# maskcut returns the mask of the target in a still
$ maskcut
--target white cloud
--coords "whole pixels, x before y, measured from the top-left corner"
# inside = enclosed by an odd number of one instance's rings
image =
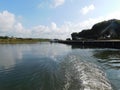
[[[69,35],[74,32],[79,32],[84,29],[89,29],[95,24],[102,21],[112,19],[120,19],[120,11],[112,12],[105,16],[98,17],[94,18],[90,18],[86,20],[75,23],[73,22],[65,22],[60,26],[56,23],[55,22],[51,22],[48,26],[46,25],[41,25],[35,26],[31,28],[27,29],[22,25],[22,23],[17,20],[15,15],[14,14],[7,11],[2,11],[4,12],[0,12],[0,35],[16,36],[19,37],[28,37],[45,38],[53,38],[64,39],[71,36]]]
[[[65,0],[52,0],[48,1],[46,0],[42,2],[37,5],[37,8],[47,8],[45,7],[49,8],[48,7],[52,8],[56,8],[63,5],[65,2]]]
[[[57,28],[57,27],[56,23],[52,22],[51,24],[51,28],[52,30],[56,30]]]
[[[49,5],[49,2],[46,1],[48,0],[40,2],[37,6],[37,8],[44,8]]]
[[[15,22],[15,18],[14,14],[10,13],[7,11],[2,11],[4,12],[0,13],[0,28],[1,30],[5,30],[12,29],[13,26]]]
[[[50,5],[54,8],[55,8],[64,4],[65,0],[53,0],[52,5]]]
[[[16,36],[21,37],[19,36],[23,37],[27,36],[29,32],[29,30],[25,30],[25,29],[22,24],[21,22],[20,24],[19,20],[18,22],[14,14],[9,12],[6,10],[2,12],[0,12],[0,35]]]
[[[84,15],[95,9],[95,7],[92,3],[91,5],[83,7],[81,10],[81,13]]]
[[[30,37],[31,33],[31,31],[24,28],[22,24],[19,22],[17,22],[14,26],[12,31],[11,32],[14,36],[21,37]]]

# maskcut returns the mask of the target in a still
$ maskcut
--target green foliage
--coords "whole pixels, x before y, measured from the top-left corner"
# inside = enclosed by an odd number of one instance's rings
[[[72,40],[77,40],[78,36],[78,33],[75,32],[71,34]]]
[[[77,33],[75,32],[74,34],[74,31],[71,35],[71,36],[73,40],[82,39],[80,38],[85,39],[120,39],[120,20],[113,19],[111,20],[100,22],[94,25],[93,26],[91,29],[82,30],[82,31]]]
[[[65,39],[68,40],[72,40],[69,38]]]
[[[8,39],[10,37],[6,36],[0,36],[0,39]]]
[[[18,38],[5,36],[0,36],[0,43],[9,43],[13,44],[22,43],[31,43],[44,42],[48,42],[50,40],[48,39],[33,38]]]

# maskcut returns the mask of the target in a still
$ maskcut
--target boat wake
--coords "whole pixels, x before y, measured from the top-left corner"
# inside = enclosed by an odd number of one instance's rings
[[[85,61],[79,60],[81,59],[74,55],[69,55],[64,58],[63,57],[62,61],[58,62],[55,60],[48,58],[42,58],[40,61],[39,59],[33,60],[28,64],[23,64],[11,68],[9,72],[8,70],[5,72],[0,72],[0,90],[112,90],[112,88],[109,81],[107,79],[105,74],[100,68],[93,64],[89,63]],[[26,69],[21,68],[21,65],[25,68]],[[15,77],[16,75],[16,78],[13,77]],[[15,76],[14,75],[15,73]],[[12,77],[14,78],[11,78]],[[8,79],[9,78],[11,79]]]
[[[63,90],[112,90],[111,84],[110,83],[106,77],[105,73],[97,66],[93,64],[89,63],[85,61],[80,61],[79,58],[75,57],[77,56],[71,55],[69,57],[68,55],[62,63],[62,67],[63,65],[62,70],[64,71],[65,75],[65,85]]]

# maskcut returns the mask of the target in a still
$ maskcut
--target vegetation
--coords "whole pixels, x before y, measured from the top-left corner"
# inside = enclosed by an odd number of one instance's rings
[[[71,34],[72,40],[87,39],[96,39],[94,40],[102,39],[106,39],[104,40],[109,39],[120,39],[120,20],[112,19],[113,20],[104,21],[96,24],[90,29],[82,30],[82,31],[77,33],[75,32],[74,32]]]
[[[0,36],[0,42],[1,44],[5,44],[8,43],[9,45],[9,43],[13,44],[22,43],[34,43],[41,42],[45,42],[49,41],[49,39],[45,39],[35,38],[20,38],[12,37],[4,36]]]

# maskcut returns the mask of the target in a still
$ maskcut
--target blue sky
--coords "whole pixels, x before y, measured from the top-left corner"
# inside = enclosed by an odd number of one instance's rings
[[[4,0],[0,1],[0,35],[5,36],[3,35],[11,36],[24,37],[43,38],[57,38],[64,39],[71,36],[69,35],[73,32],[80,32],[81,30],[90,28],[96,23],[104,20],[115,19],[120,19],[120,0]]]

